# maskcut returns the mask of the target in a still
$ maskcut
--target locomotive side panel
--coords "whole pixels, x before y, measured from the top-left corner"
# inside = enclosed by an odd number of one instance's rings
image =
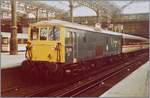
[[[79,54],[78,57],[79,60],[90,59],[97,57],[103,57],[105,52],[106,41],[105,38],[106,40],[106,35],[92,32],[88,31],[83,31],[79,33],[78,42],[78,50],[80,50],[78,54]]]
[[[121,53],[121,43],[122,37],[120,36],[111,35],[107,34],[94,32],[88,31],[77,29],[70,28],[66,28],[65,31],[65,53],[66,51],[65,57],[65,61],[68,63],[70,63],[83,60],[96,58],[97,57],[101,57],[113,55]]]
[[[113,55],[121,53],[121,46],[122,48],[121,43],[122,37],[120,36],[114,36],[106,34],[101,33],[87,32],[85,34],[86,38],[86,42],[84,42],[84,38],[85,39],[83,35],[84,33],[81,34],[81,33],[78,34],[80,35],[78,39],[79,40],[78,43],[78,50],[80,50],[78,54],[79,54],[78,58],[79,60],[81,59],[85,60],[83,59],[90,59],[98,57],[101,57]]]
[[[122,37],[121,36],[107,35],[107,44],[106,48],[107,50],[107,54],[105,55],[109,56],[114,55],[121,53],[121,49],[122,51],[121,47],[122,49],[122,43],[121,45],[122,41],[121,43]]]

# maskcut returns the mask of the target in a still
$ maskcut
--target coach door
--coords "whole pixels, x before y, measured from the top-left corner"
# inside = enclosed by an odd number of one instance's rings
[[[76,42],[76,33],[72,31],[68,31],[70,32],[66,32],[65,39],[65,53],[66,51],[65,55],[65,59],[66,63],[72,63],[76,61],[76,49],[77,49],[76,45],[77,47]]]
[[[78,44],[77,40],[77,36],[76,32],[73,32],[73,63],[76,63],[77,61],[77,57],[78,53],[77,49],[78,51],[78,46],[77,42]]]

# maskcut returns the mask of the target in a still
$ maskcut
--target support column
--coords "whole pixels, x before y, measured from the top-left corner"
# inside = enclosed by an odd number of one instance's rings
[[[69,4],[70,8],[70,14],[71,22],[74,22],[73,13],[73,0],[69,0],[70,6]]]
[[[35,9],[36,13],[36,22],[38,22],[39,10],[38,8]]]
[[[11,14],[12,24],[12,29],[10,41],[10,55],[14,55],[17,54],[18,43],[17,40],[17,22],[16,9],[16,0],[11,0],[11,10],[12,16]]]
[[[49,12],[50,11],[46,10],[46,15],[48,21],[49,19]]]
[[[96,11],[97,17],[97,21],[95,22],[100,23],[100,10],[98,10]]]

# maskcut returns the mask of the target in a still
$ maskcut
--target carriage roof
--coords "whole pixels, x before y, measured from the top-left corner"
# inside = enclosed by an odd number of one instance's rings
[[[123,38],[130,39],[144,40],[148,40],[149,39],[137,36],[126,34],[121,33],[117,32],[110,31],[102,29],[100,30],[96,30],[95,27],[83,25],[75,23],[65,21],[53,19],[52,20],[46,21],[42,21],[35,23],[34,23],[30,26],[42,26],[57,25],[71,28],[84,30],[89,31],[100,33],[109,34],[110,35],[123,36]]]
[[[142,38],[144,37],[137,36],[126,34],[122,34],[123,38],[126,39],[135,39],[139,40],[148,41],[148,39],[146,38]]]

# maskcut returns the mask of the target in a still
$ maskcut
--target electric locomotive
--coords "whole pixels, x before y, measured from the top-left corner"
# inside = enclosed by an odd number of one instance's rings
[[[109,56],[114,55],[120,54],[122,51],[122,34],[120,33],[104,30],[102,29],[98,30],[93,27],[78,24],[59,20],[52,20],[48,21],[43,21],[32,24],[30,26],[28,33],[29,41],[27,42],[26,55],[27,60],[22,63],[22,64],[29,73],[31,71],[35,73],[37,77],[43,74],[44,74],[44,77],[48,77],[51,79],[58,80],[62,78],[65,72],[66,73],[71,73],[71,70],[69,69],[66,70],[64,67],[68,64],[76,63],[81,61],[88,60],[96,58],[101,58]]]

